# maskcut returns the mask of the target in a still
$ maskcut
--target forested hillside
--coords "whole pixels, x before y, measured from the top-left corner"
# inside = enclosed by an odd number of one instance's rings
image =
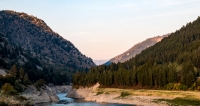
[[[27,51],[28,53],[33,55],[39,57],[38,59],[40,62],[42,66],[48,67],[52,67],[54,71],[61,71],[74,72],[77,70],[84,70],[90,68],[90,67],[95,65],[92,60],[91,58],[87,57],[80,52],[71,42],[65,39],[61,36],[55,32],[42,20],[34,16],[23,13],[13,11],[9,11],[7,10],[5,11],[0,11],[0,33],[4,34],[7,39],[9,44],[17,46]]]
[[[5,36],[6,35],[0,34],[0,69],[6,69],[9,74],[5,75],[7,76],[1,76],[0,74],[0,86],[6,83],[10,83],[11,85],[15,85],[15,81],[19,80],[20,79],[23,84],[24,82],[24,85],[31,84],[32,84],[41,79],[42,79],[47,83],[52,83],[60,85],[64,83],[69,83],[70,81],[71,74],[62,72],[59,73],[53,72],[53,68],[51,67],[43,67],[38,59],[40,57],[34,56],[21,48],[16,46],[14,46],[8,43],[8,41]],[[25,79],[27,81],[24,81],[24,77]]]
[[[108,66],[103,65],[96,67],[92,67],[88,73],[83,72],[81,73],[77,72],[73,78],[74,85],[89,86],[98,82],[105,87],[126,87],[141,88],[164,89],[171,89],[178,90],[182,89],[184,90],[191,89],[195,89],[200,90],[200,77],[199,79],[200,73],[200,16],[193,22],[189,22],[179,30],[176,31],[160,42],[149,48],[143,51],[130,60],[126,62],[117,64],[113,63]]]
[[[7,11],[0,11],[0,69],[6,70],[7,75],[0,75],[0,89],[3,85],[8,86],[6,85],[12,86],[11,93],[21,92],[26,89],[23,87],[27,85],[33,84],[37,86],[41,86],[44,84],[52,83],[56,85],[69,84],[71,83],[72,75],[77,70],[88,70],[91,66],[95,66],[91,58],[89,58],[82,54],[71,42],[66,40],[56,33],[42,20],[29,14],[12,11],[5,10]]]
[[[18,78],[20,73],[19,73],[22,68],[25,74],[26,73],[29,79],[31,84],[35,83],[37,80],[42,79],[47,83],[52,83],[58,85],[64,84],[68,84],[71,82],[72,74],[77,70],[88,70],[91,66],[95,66],[91,58],[87,57],[80,52],[71,42],[63,38],[58,34],[51,29],[44,21],[34,16],[23,13],[12,11],[7,10],[3,11],[0,11],[0,69],[6,69],[9,74],[12,66],[15,70],[17,74],[15,77]],[[14,78],[10,83],[13,85],[15,80]],[[0,83],[4,84],[6,81],[2,80]]]

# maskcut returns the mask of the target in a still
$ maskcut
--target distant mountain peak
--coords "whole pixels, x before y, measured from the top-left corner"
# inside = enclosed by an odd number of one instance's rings
[[[101,65],[107,62],[109,60],[93,60],[96,65]]]
[[[120,62],[124,62],[134,57],[142,51],[149,47],[153,46],[155,43],[160,42],[163,38],[168,36],[169,35],[171,34],[166,34],[162,36],[158,36],[146,39],[146,40],[135,45],[131,48],[125,52],[109,60],[107,63],[111,63],[112,62],[116,63]]]

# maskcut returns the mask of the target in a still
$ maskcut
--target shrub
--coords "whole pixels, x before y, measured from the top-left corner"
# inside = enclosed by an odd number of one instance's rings
[[[174,83],[170,83],[166,85],[165,84],[165,89],[168,90],[173,90],[174,86]]]
[[[11,89],[11,90],[7,92],[7,94],[12,95],[17,95],[18,93],[15,89]]]
[[[28,99],[26,97],[22,96],[16,96],[17,99],[23,101],[27,101]]]
[[[198,85],[197,90],[200,91],[200,86],[199,87]]]
[[[14,88],[19,92],[23,92],[23,90],[22,86],[17,79],[15,82]]]
[[[105,93],[102,91],[98,91],[96,95],[99,95]]]
[[[188,87],[185,85],[183,85],[179,83],[178,84],[174,84],[173,90],[188,90]]]
[[[39,88],[45,84],[45,81],[42,79],[39,80],[35,83],[34,84],[36,88]]]
[[[130,93],[128,92],[121,92],[120,98],[121,97],[123,98],[130,95]]]
[[[0,106],[8,106],[8,104],[4,103],[6,102],[0,101]]]
[[[9,84],[11,83],[5,83],[2,87],[2,91],[6,94],[11,95],[15,95],[19,93],[14,89],[15,88],[11,85]]]
[[[158,99],[158,101],[165,101],[169,103],[170,105],[171,106],[199,106],[200,102],[200,100],[195,99],[181,98],[176,98],[172,99]]]

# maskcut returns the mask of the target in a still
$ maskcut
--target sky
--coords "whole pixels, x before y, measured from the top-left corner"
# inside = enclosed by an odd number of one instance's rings
[[[68,40],[74,44],[81,52],[88,57],[90,57],[94,60],[107,60],[112,58],[124,52],[129,49],[136,44],[143,41],[148,38],[169,33],[174,32],[179,29],[184,25],[189,22],[196,20],[199,15],[200,17],[200,0],[0,0],[0,10],[13,10],[17,12],[24,12],[30,15],[35,16],[45,21],[50,28],[64,38]]]

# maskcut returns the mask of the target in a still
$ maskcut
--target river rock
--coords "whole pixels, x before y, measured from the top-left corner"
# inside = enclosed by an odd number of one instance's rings
[[[51,83],[49,84],[48,85],[54,94],[55,93],[67,93],[71,91],[72,90],[72,86],[68,85],[59,86],[55,86]]]
[[[42,88],[44,89],[40,88],[39,90],[33,85],[29,85],[25,91],[25,92],[22,93],[22,96],[26,97],[26,98],[31,100],[35,103],[39,103],[50,102],[58,102],[59,100],[59,99],[55,92],[52,91],[50,87],[46,86]]]
[[[75,89],[71,89],[71,91],[67,94],[67,98],[68,97],[79,99],[84,99],[88,97],[89,95],[93,95],[93,93],[92,92],[99,88],[100,84],[98,83],[95,84],[95,85],[89,88],[85,88]]]
[[[69,97],[79,99],[83,99],[87,97],[88,97],[88,96],[91,91],[92,90],[85,88],[87,89],[78,89],[74,90],[76,89],[70,91],[67,95],[67,97]]]

